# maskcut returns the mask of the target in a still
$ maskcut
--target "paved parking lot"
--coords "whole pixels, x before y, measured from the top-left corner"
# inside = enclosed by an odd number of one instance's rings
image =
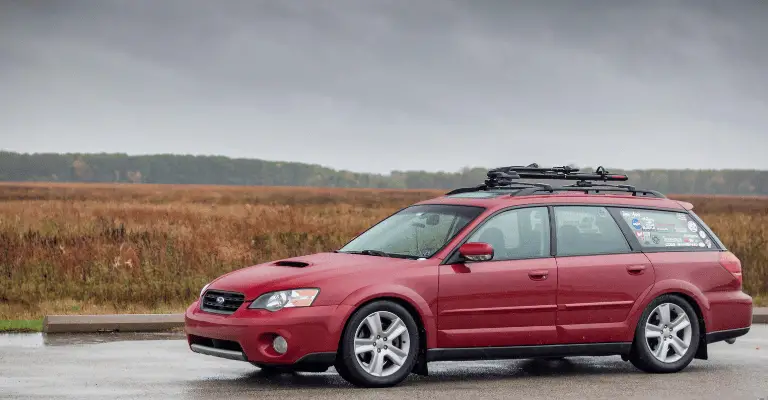
[[[526,360],[483,362],[451,362],[430,364],[431,377],[413,376],[402,385],[391,389],[357,389],[348,385],[332,370],[321,374],[303,373],[292,375],[267,376],[251,365],[192,353],[178,335],[134,334],[68,335],[0,335],[0,398],[35,399],[40,398],[96,399],[129,398],[168,399],[307,399],[311,398],[350,399],[449,398],[453,400],[494,398],[499,399],[608,399],[631,398],[672,399],[768,399],[768,325],[755,325],[750,333],[732,345],[721,343],[710,346],[710,361],[694,361],[682,374],[652,375],[639,372],[618,357],[588,358],[573,358],[560,361],[540,361]]]

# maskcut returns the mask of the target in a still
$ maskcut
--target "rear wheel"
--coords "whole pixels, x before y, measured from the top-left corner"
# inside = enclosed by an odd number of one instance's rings
[[[357,386],[374,387],[383,387],[396,385],[406,378],[413,369],[419,349],[418,327],[410,313],[399,304],[389,301],[376,301],[362,307],[350,317],[342,337],[336,365],[336,369],[342,377]]]
[[[646,372],[662,373],[677,372],[686,367],[693,359],[698,348],[700,335],[698,318],[692,306],[684,299],[675,295],[662,295],[649,304],[641,317],[636,329],[632,352],[629,358],[633,365]]]

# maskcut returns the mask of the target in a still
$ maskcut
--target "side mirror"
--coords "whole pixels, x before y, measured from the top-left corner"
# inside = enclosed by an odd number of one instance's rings
[[[459,249],[459,253],[464,260],[473,262],[480,261],[488,261],[492,259],[494,254],[493,248],[490,244],[479,242],[464,243]]]

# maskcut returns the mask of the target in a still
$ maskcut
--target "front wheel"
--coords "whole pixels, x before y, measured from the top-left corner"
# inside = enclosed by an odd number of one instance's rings
[[[685,368],[693,359],[698,349],[700,334],[698,317],[692,306],[684,299],[675,295],[662,295],[649,304],[641,317],[636,329],[632,352],[629,358],[633,365],[646,372],[661,373],[677,372]]]
[[[342,377],[357,386],[374,387],[384,387],[396,385],[405,379],[413,369],[419,349],[418,326],[409,312],[399,304],[389,301],[376,301],[362,307],[351,316],[343,334],[337,359],[336,368]]]

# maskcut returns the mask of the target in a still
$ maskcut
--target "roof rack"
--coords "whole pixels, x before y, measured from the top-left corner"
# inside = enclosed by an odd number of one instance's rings
[[[483,185],[473,187],[454,189],[445,195],[451,195],[470,192],[493,190],[517,190],[512,196],[532,195],[539,192],[572,191],[584,192],[584,194],[606,192],[629,192],[634,196],[638,195],[665,198],[665,196],[657,191],[638,189],[630,185],[613,185],[604,182],[628,181],[628,176],[621,174],[612,174],[600,165],[593,173],[583,173],[578,169],[570,166],[543,168],[534,163],[527,166],[514,166],[495,168],[488,171],[486,180]],[[520,179],[571,180],[576,180],[576,184],[553,188],[550,184],[524,182]]]

